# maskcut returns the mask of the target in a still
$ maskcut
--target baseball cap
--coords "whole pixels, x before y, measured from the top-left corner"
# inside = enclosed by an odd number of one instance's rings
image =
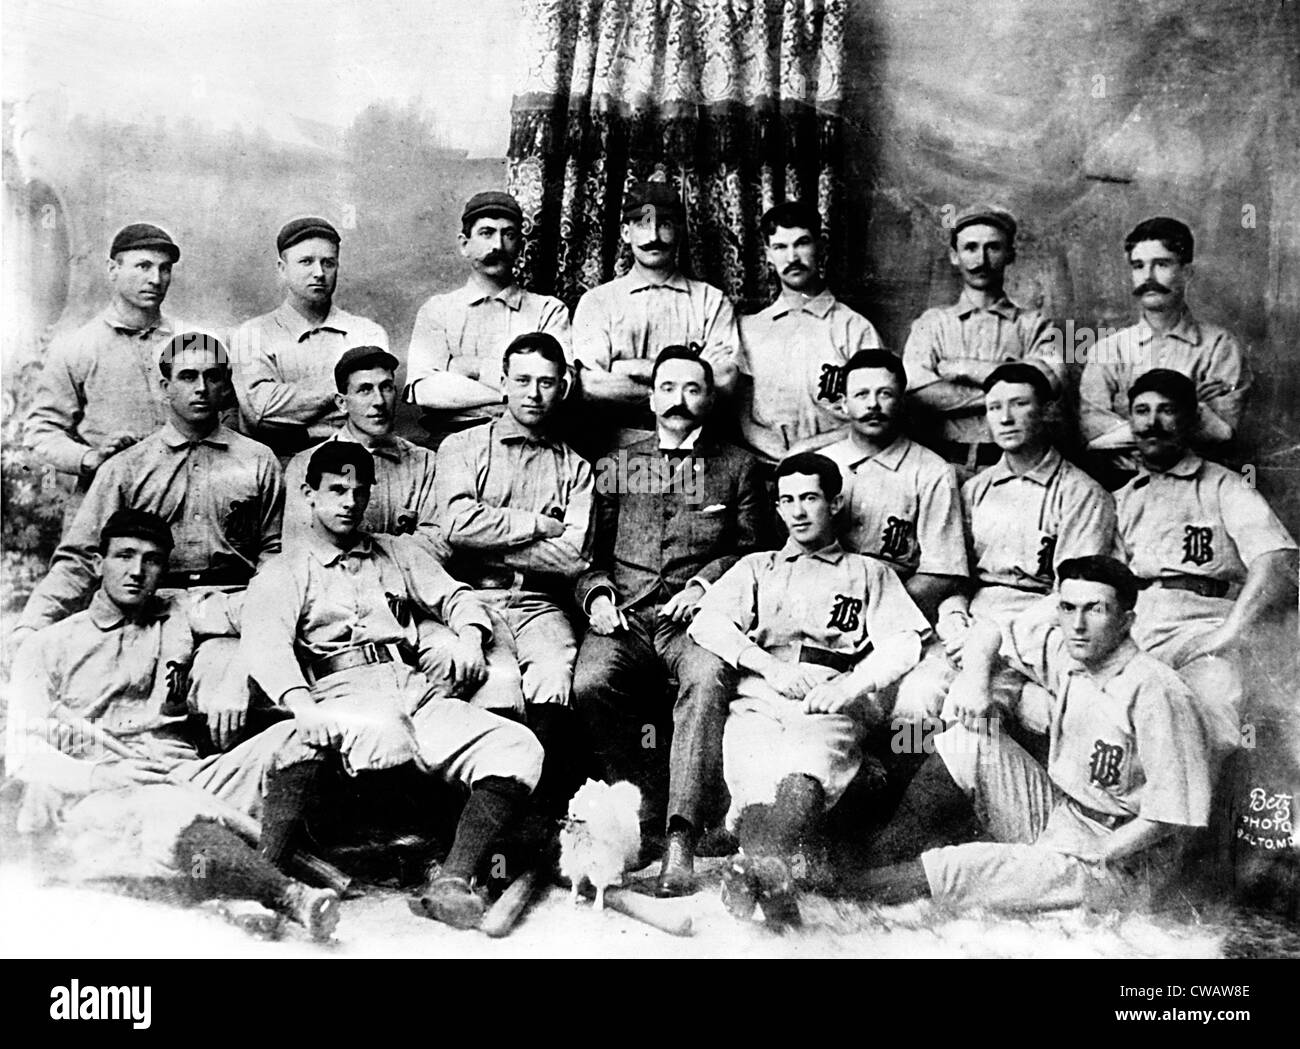
[[[473,195],[466,204],[461,219],[463,225],[471,223],[481,216],[497,216],[511,218],[522,225],[523,213],[516,199],[510,194],[500,191],[485,191]]]
[[[977,205],[966,210],[959,214],[953,226],[953,236],[967,226],[978,224],[986,224],[1002,230],[1012,241],[1016,237],[1018,226],[1016,219],[1006,210],[988,205]]]
[[[638,218],[644,207],[650,206],[669,211],[679,216],[684,213],[682,201],[676,190],[666,182],[652,181],[638,181],[631,186],[625,195],[622,211],[623,222]]]
[[[348,377],[356,371],[377,367],[396,372],[399,363],[395,356],[378,346],[369,345],[352,347],[345,351],[333,369],[336,387],[340,392],[346,392]]]
[[[169,551],[173,548],[173,538],[169,525],[162,517],[154,513],[132,508],[123,508],[111,514],[100,532],[100,548],[103,552],[112,538],[137,538],[152,541]]]
[[[146,223],[132,223],[122,228],[114,237],[109,252],[110,259],[122,251],[150,249],[159,250],[170,253],[173,263],[179,260],[180,250],[170,235],[158,226]]]
[[[338,245],[341,240],[339,233],[333,225],[323,218],[307,216],[294,219],[285,224],[280,231],[276,239],[277,252],[282,252],[304,240],[317,237],[329,240]]]

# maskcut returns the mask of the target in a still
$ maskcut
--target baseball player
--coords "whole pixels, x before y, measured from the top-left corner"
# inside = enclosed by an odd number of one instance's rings
[[[195,702],[218,748],[229,747],[245,726],[249,703],[246,673],[234,660],[244,588],[258,566],[280,551],[284,494],[279,464],[268,448],[223,426],[218,408],[230,391],[230,361],[225,347],[210,334],[187,332],[172,337],[159,356],[160,388],[166,403],[167,422],[160,430],[104,463],[51,561],[50,570],[30,596],[18,623],[18,633],[46,626],[84,608],[94,588],[94,561],[100,528],[115,511],[128,508],[156,513],[169,523],[175,543],[163,587],[188,590],[192,599],[208,603],[205,621],[215,633],[201,645],[193,670]]]
[[[931,653],[899,686],[898,707],[916,717],[939,715],[944,695],[959,665],[971,616],[984,617],[1004,625],[1053,587],[1059,564],[1074,557],[1113,552],[1115,540],[1115,508],[1110,494],[1078,468],[1064,459],[1049,441],[1044,414],[1053,390],[1040,369],[1022,362],[1000,365],[984,379],[986,414],[992,435],[1003,455],[996,464],[964,483],[961,494],[973,569],[973,596],[957,594],[942,601],[936,628],[946,654]],[[1046,730],[1046,710],[1041,690],[1030,689],[1018,711],[1027,727],[1041,733]],[[998,677],[998,687],[1020,695],[1023,678],[1013,673]]]
[[[171,338],[185,328],[161,312],[181,250],[166,231],[149,223],[132,223],[117,232],[108,251],[107,275],[112,291],[109,306],[84,326],[52,341],[38,381],[24,431],[25,444],[39,460],[77,479],[77,492],[65,509],[66,528],[100,466],[114,455],[155,431],[167,421],[166,402],[158,381],[158,355]]]
[[[1171,370],[1157,369],[1141,374],[1129,389],[1129,420],[1141,473],[1116,493],[1120,545],[1130,566],[1143,585],[1134,637],[1143,648],[1180,671],[1201,701],[1215,760],[1240,745],[1240,716],[1244,699],[1242,649],[1248,639],[1295,607],[1298,546],[1262,497],[1240,474],[1202,458],[1191,448],[1200,413],[1194,380]]]
[[[481,681],[486,674],[486,650],[494,640],[490,618],[466,586],[453,581],[423,546],[408,536],[371,535],[360,529],[374,476],[373,457],[355,441],[331,441],[316,449],[309,462],[305,481],[313,517],[311,538],[265,566],[250,585],[241,644],[250,673],[277,705],[293,713],[293,737],[277,751],[277,772],[301,790],[309,789],[327,756],[339,754],[346,770],[354,775],[412,766],[441,780],[470,788],[451,849],[444,863],[432,869],[425,887],[411,905],[416,912],[460,928],[476,928],[486,908],[471,885],[481,860],[538,784],[543,749],[526,727],[459,700],[432,696],[428,681],[414,668],[415,609],[444,623],[457,635],[451,670],[458,679]],[[289,826],[283,836],[290,847],[297,827]]]
[[[6,772],[26,786],[19,816],[20,833],[54,829],[60,878],[67,880],[171,877],[182,879],[192,900],[215,898],[255,899],[305,924],[316,939],[328,939],[338,919],[339,897],[331,890],[315,890],[290,879],[279,868],[287,857],[274,846],[276,814],[264,807],[260,789],[273,749],[260,737],[230,752],[203,759],[186,729],[188,674],[195,650],[196,607],[184,592],[159,592],[173,544],[172,532],[159,515],[135,509],[115,510],[102,528],[93,564],[99,583],[88,608],[30,635],[17,656],[8,697]],[[264,828],[261,854],[221,824],[219,799],[248,815],[263,814]],[[296,819],[308,795],[266,799],[285,818]]]
[[[1092,556],[1065,561],[1057,569],[1057,592],[1003,628],[979,618],[969,631],[962,668],[949,697],[959,721],[935,739],[935,751],[911,785],[893,822],[877,840],[877,861],[898,859],[888,846],[901,837],[914,841],[916,827],[899,836],[899,823],[923,818],[930,824],[920,830],[932,836],[961,809],[976,813],[990,840],[926,849],[917,860],[886,864],[849,879],[854,889],[890,903],[928,894],[947,906],[1029,910],[1116,903],[1147,887],[1160,885],[1173,871],[1179,839],[1206,823],[1210,792],[1209,761],[1189,688],[1169,667],[1139,649],[1130,636],[1139,584],[1130,572],[1112,557]],[[1050,756],[1044,768],[1004,731],[992,684],[999,655],[1033,678],[1051,693]]]
[[[1163,216],[1140,222],[1127,236],[1123,245],[1130,267],[1131,291],[1141,307],[1138,323],[1102,340],[1092,348],[1080,379],[1080,428],[1088,446],[1105,465],[1127,477],[1134,471],[1135,438],[1129,427],[1127,392],[1135,380],[1149,369],[1168,369],[1182,373],[1195,383],[1198,403],[1196,425],[1191,436],[1197,448],[1217,455],[1236,432],[1252,376],[1242,348],[1231,332],[1193,317],[1186,301],[1186,290],[1193,274],[1194,235],[1183,222]]]
[[[732,306],[719,288],[684,276],[678,265],[678,252],[685,229],[685,211],[676,190],[661,181],[636,182],[628,191],[622,207],[621,239],[632,251],[632,271],[586,292],[578,302],[573,318],[573,352],[580,369],[584,398],[603,412],[616,429],[654,429],[648,405],[650,378],[656,355],[667,346],[698,344],[713,370],[716,389],[721,396],[728,396],[736,383],[741,355],[739,335]]]
[[[340,234],[332,224],[319,217],[302,217],[287,222],[276,237],[277,269],[288,295],[275,311],[247,320],[235,333],[235,386],[245,431],[273,449],[284,463],[296,452],[329,436],[345,419],[337,402],[332,370],[346,349],[355,346],[388,347],[388,336],[376,322],[341,310],[334,301],[339,269]]]
[[[526,290],[515,281],[515,266],[524,245],[522,210],[513,196],[496,190],[472,195],[462,212],[459,248],[471,271],[464,287],[428,298],[417,313],[410,341],[406,400],[425,409],[424,423],[438,444],[443,436],[503,416],[502,353],[515,336],[538,331],[550,333],[570,356],[569,309],[561,300]]]
[[[742,388],[741,427],[748,447],[770,466],[793,452],[819,449],[843,436],[848,420],[842,405],[844,365],[856,352],[881,347],[879,336],[869,321],[837,300],[821,276],[825,246],[818,209],[800,202],[786,202],[766,211],[761,220],[768,262],[779,278],[781,290],[777,300],[761,312],[740,319]]]
[[[983,384],[993,370],[1008,361],[1027,361],[1040,368],[1058,394],[1065,379],[1064,364],[1051,342],[1049,322],[1040,313],[1016,305],[1005,295],[1005,268],[1015,261],[1016,218],[1003,209],[981,205],[959,214],[951,230],[949,257],[965,285],[955,305],[927,309],[913,324],[903,352],[909,394],[917,419],[934,418],[940,432],[932,446],[957,467],[963,479],[996,462],[1000,454],[985,422]]]
[[[777,508],[791,536],[782,550],[746,555],[707,591],[688,633],[693,640],[740,672],[723,733],[723,772],[732,801],[727,823],[738,830],[742,852],[752,855],[776,848],[779,859],[798,853],[817,853],[817,828],[823,814],[836,803],[862,764],[862,743],[873,719],[863,701],[892,683],[917,662],[928,623],[908,597],[896,574],[880,560],[845,551],[834,535],[834,517],[842,505],[841,475],[836,464],[818,453],[799,453],[784,460],[776,470]],[[753,807],[769,807],[764,819],[754,820]]]

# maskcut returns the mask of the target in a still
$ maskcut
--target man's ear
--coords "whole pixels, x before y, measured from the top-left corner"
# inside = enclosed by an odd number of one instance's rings
[[[116,273],[120,268],[120,264],[114,256],[107,259],[106,269],[106,273],[109,278],[113,278]]]
[[[956,268],[960,268],[960,256],[956,248],[950,247],[949,252],[949,257],[951,265]]]
[[[469,237],[462,232],[457,235],[457,242],[460,253],[462,257],[468,257]]]
[[[620,226],[620,238],[622,243],[630,245],[632,243],[631,230],[631,225],[624,221]]]
[[[314,507],[314,500],[318,490],[313,488],[304,480],[300,485],[300,491],[309,504]]]
[[[830,501],[830,507],[832,512],[832,516],[838,516],[843,509],[845,498],[842,491],[834,496]]]
[[[335,405],[339,412],[346,415],[346,396],[342,393],[335,392]]]
[[[92,555],[91,562],[92,573],[98,578],[102,579],[103,573],[102,565],[104,559],[102,554],[99,550],[95,550]]]
[[[277,273],[282,277],[284,277],[286,273],[287,265],[283,254],[277,255],[276,266]]]

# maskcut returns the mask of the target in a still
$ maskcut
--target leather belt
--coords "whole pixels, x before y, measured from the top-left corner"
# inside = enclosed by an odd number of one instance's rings
[[[1228,581],[1192,575],[1171,575],[1142,581],[1140,585],[1143,589],[1152,588],[1188,591],[1204,597],[1219,598],[1228,597],[1233,587]]]
[[[522,570],[507,569],[497,571],[489,571],[470,581],[476,589],[515,589],[548,593],[557,589],[557,577],[544,573]]]
[[[1071,801],[1080,812],[1091,820],[1113,831],[1126,824],[1135,818],[1133,814],[1116,815],[1102,812],[1084,805],[1071,797]]]
[[[417,666],[417,659],[407,646],[389,643],[368,643],[311,661],[307,668],[307,678],[314,684],[333,674],[360,666],[390,663],[396,660],[411,666]]]
[[[945,440],[935,441],[934,449],[948,461],[972,469],[978,466],[991,466],[1001,458],[1002,451],[995,443],[989,442],[968,443]]]
[[[840,672],[847,672],[853,669],[861,657],[852,653],[843,653],[804,644],[800,644],[798,654],[798,662],[824,666]]]
[[[164,588],[177,589],[208,586],[215,587],[246,587],[251,578],[251,571],[242,567],[222,567],[189,572],[181,572],[177,571],[165,573],[160,585]]]

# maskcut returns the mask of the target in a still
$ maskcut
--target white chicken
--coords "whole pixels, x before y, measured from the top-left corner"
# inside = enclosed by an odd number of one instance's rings
[[[589,779],[571,799],[559,837],[561,849],[559,863],[561,873],[571,881],[571,901],[576,903],[584,880],[596,890],[595,909],[603,909],[605,887],[621,884],[623,872],[635,863],[641,847],[640,818],[641,792],[630,782],[607,783]]]

